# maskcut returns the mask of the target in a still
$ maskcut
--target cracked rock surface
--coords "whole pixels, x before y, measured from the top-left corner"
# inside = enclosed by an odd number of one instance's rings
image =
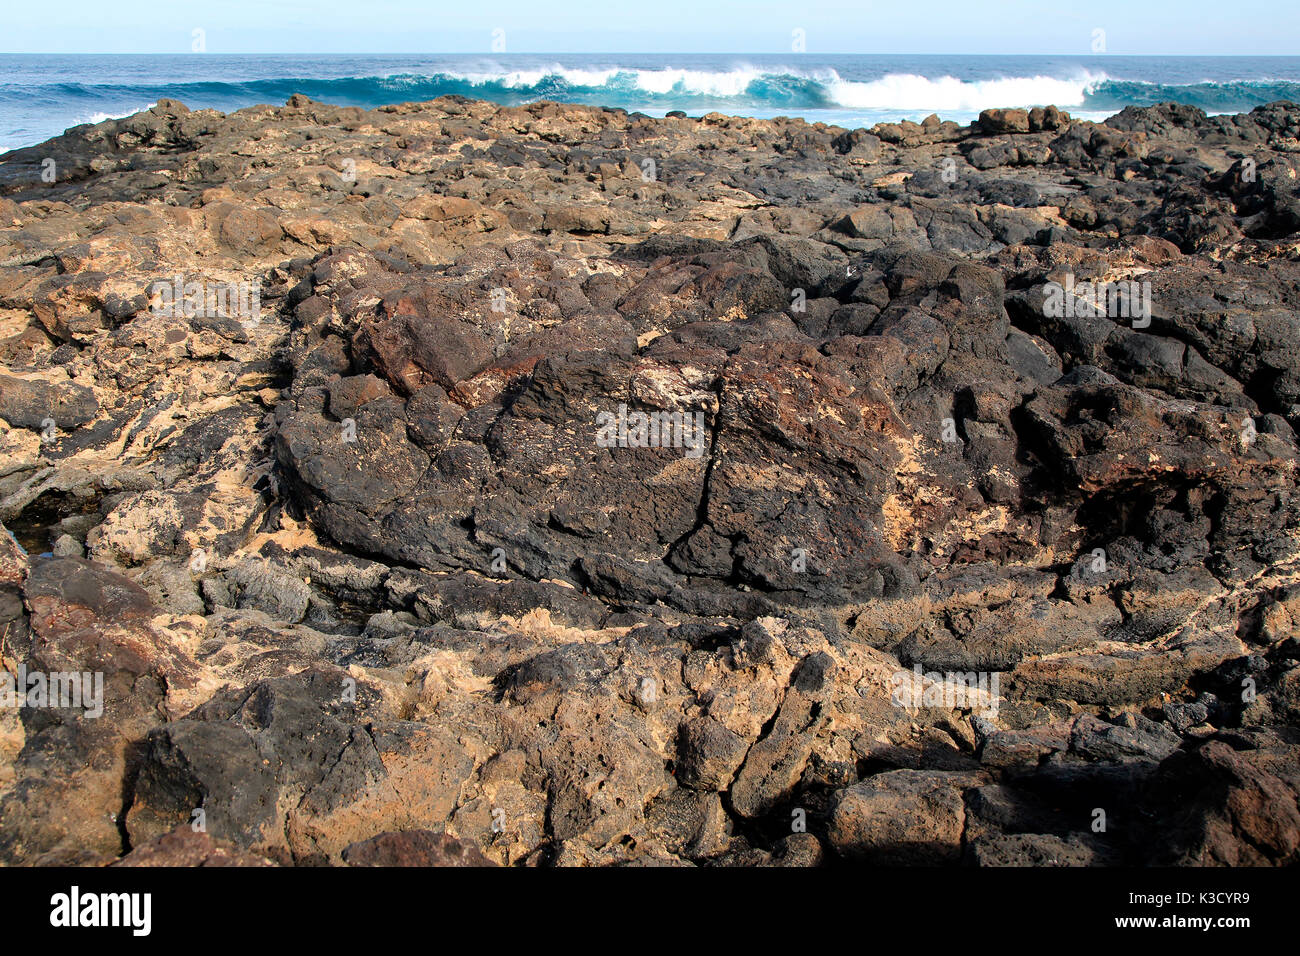
[[[7,864],[238,865],[1285,865],[1300,862],[1300,521],[1295,479],[1300,405],[1300,107],[1282,102],[1230,117],[1172,105],[1130,109],[1098,125],[1053,110],[990,110],[969,128],[932,120],[850,131],[792,120],[664,117],[549,103],[507,108],[455,97],[365,111],[292,98],[285,107],[192,111],[173,101],[0,157],[0,662],[12,674],[102,674],[101,715],[82,707],[0,705],[0,860]],[[1055,307],[1061,288],[1141,286],[1145,313]],[[167,308],[171,289],[205,291],[200,309]]]

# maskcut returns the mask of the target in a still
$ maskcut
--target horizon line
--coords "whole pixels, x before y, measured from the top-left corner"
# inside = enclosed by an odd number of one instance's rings
[[[1023,57],[1027,58],[1066,57],[1085,59],[1126,58],[1205,59],[1300,59],[1300,54],[1194,53],[1030,53],[878,52],[832,52],[818,53],[782,51],[611,51],[391,51],[342,50],[328,51],[225,51],[221,52],[167,51],[30,51],[0,50],[0,56],[158,56],[181,57],[260,56],[474,56],[497,57],[526,56],[786,56],[796,58],[810,58],[836,56],[905,57]]]

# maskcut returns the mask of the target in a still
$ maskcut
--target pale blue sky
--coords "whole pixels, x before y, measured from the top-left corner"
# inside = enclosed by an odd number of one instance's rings
[[[493,29],[505,30],[506,52],[661,52],[788,53],[793,28],[805,30],[808,53],[931,53],[1089,55],[1094,28],[1106,31],[1106,53],[1118,55],[1291,55],[1300,53],[1300,1],[1278,0],[1248,3],[1225,0],[981,0],[640,0],[457,0],[224,0],[217,2],[149,2],[144,0],[60,0],[54,3],[11,3],[5,11],[0,52],[189,53],[193,29],[204,29],[208,53],[490,53]]]

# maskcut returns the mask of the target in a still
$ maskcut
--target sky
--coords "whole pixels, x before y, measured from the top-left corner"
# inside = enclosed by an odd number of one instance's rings
[[[1094,30],[1105,30],[1106,53],[1114,55],[1300,55],[1300,2],[1289,0],[1241,3],[1216,0],[932,0],[551,0],[223,0],[216,2],[132,0],[60,0],[56,3],[11,3],[5,13],[0,53],[190,53],[199,29],[208,53],[500,53],[493,47],[494,31],[508,53],[643,52],[789,53],[793,30],[803,30],[808,53],[925,53],[1083,55],[1093,53]]]

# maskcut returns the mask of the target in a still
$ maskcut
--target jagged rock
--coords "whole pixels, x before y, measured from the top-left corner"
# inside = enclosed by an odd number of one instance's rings
[[[1000,866],[1021,867],[1034,866],[1043,867],[1100,866],[1105,861],[1080,837],[1076,836],[1066,839],[1050,834],[997,834],[974,842],[969,850],[975,866],[996,867]]]
[[[7,375],[0,375],[0,416],[11,425],[39,430],[46,428],[46,420],[52,421],[56,429],[69,429],[85,424],[93,419],[100,410],[93,389],[71,382],[53,384],[42,381],[26,380]]]
[[[1297,452],[1300,407],[1294,103],[1216,118],[1175,104],[1129,109],[1103,123],[1076,121],[1053,107],[986,111],[968,128],[935,117],[850,131],[784,119],[654,117],[550,102],[501,107],[457,97],[363,111],[293,97],[287,105],[222,114],[165,100],[136,116],[84,126],[0,161],[0,612],[3,667],[104,673],[104,716],[50,708],[0,708],[0,858],[7,863],[213,864],[812,865],[835,861],[1057,865],[1294,863],[1299,830],[1292,736],[1300,716]],[[213,308],[167,308],[176,281],[213,293]],[[35,185],[42,158],[56,158],[57,182]],[[1115,282],[1136,282],[1136,298],[1108,298]]]
[[[1031,128],[1031,117],[1028,111],[1021,109],[988,109],[981,112],[978,119],[978,124],[985,133],[992,135],[1011,133],[1028,133]]]
[[[194,829],[193,825],[182,825],[150,842],[134,848],[112,866],[125,867],[232,867],[251,866],[258,867],[275,865],[272,861],[264,857],[242,851],[231,844],[215,840],[208,834]]]
[[[25,742],[13,761],[14,783],[0,799],[0,857],[10,864],[88,865],[109,862],[122,854],[123,840],[118,824],[124,808],[123,781],[133,775],[138,764],[135,741],[166,718],[166,694],[195,679],[195,668],[176,644],[151,630],[150,619],[156,611],[144,590],[123,577],[83,560],[69,558],[40,561],[30,568],[23,587],[32,636],[30,647],[17,662],[30,681],[24,689],[27,705],[21,713]],[[3,674],[10,696],[19,689],[10,674]]]
[[[898,770],[874,776],[837,794],[831,815],[829,835],[832,846],[843,858],[878,865],[896,865],[903,862],[926,865],[950,864],[959,861],[965,821],[963,788],[977,786],[983,782],[978,775],[948,773],[936,771]]]
[[[350,845],[342,850],[342,858],[350,866],[445,867],[485,867],[494,865],[472,845],[463,843],[445,834],[426,830],[414,830],[382,834]]]
[[[1297,748],[1274,739],[1259,740],[1210,740],[1199,748],[1169,757],[1153,780],[1147,795],[1152,804],[1168,808],[1169,821],[1161,828],[1167,840],[1160,856],[1173,864],[1230,866],[1293,865],[1300,856],[1300,807],[1297,803]]]

